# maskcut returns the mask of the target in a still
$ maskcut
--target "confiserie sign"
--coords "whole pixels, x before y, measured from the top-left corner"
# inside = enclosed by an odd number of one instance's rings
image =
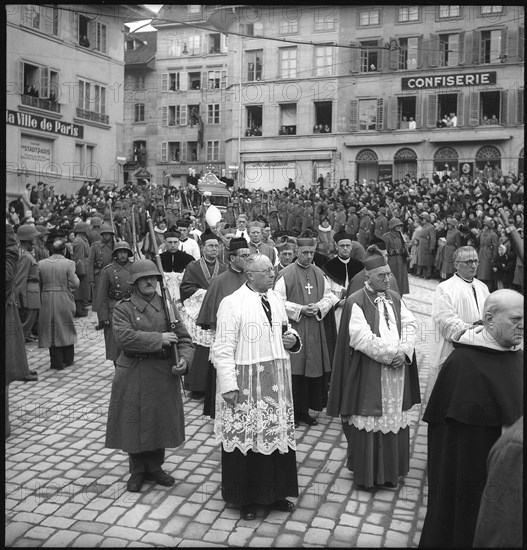
[[[480,85],[491,85],[496,84],[497,80],[496,75],[496,71],[489,71],[491,72],[458,74],[436,75],[402,78],[402,90],[409,90],[437,88],[443,88]]]
[[[26,113],[22,113],[10,110],[7,110],[6,115],[6,123],[9,124],[35,130],[39,130],[51,133],[83,139],[84,127],[73,123],[65,123],[59,120],[51,119]]]

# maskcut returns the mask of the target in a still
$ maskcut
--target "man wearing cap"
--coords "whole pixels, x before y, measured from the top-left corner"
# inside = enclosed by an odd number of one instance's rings
[[[113,334],[112,322],[112,318],[114,307],[120,300],[130,298],[132,293],[133,288],[129,283],[131,264],[130,258],[134,255],[129,243],[122,241],[115,244],[112,254],[112,262],[108,265],[104,266],[100,272],[99,281],[97,285],[97,293],[94,298],[95,310],[97,314],[100,326],[104,327],[104,331],[106,354],[106,359],[113,361],[115,366],[119,354]]]
[[[342,231],[334,235],[337,251],[337,255],[323,264],[322,269],[329,280],[331,290],[338,299],[334,307],[336,328],[338,332],[343,305],[344,306],[348,285],[352,278],[363,269],[364,265],[360,260],[350,257],[354,243],[350,235]],[[355,245],[360,246],[359,242]]]
[[[382,239],[385,243],[388,256],[388,264],[397,282],[398,288],[401,295],[409,293],[409,285],[407,269],[407,260],[409,253],[401,231],[403,225],[402,221],[394,217],[389,220],[388,225],[390,230],[382,235]]]
[[[271,229],[271,233],[273,233],[281,229],[281,222],[279,216],[278,210],[276,207],[272,206],[269,209],[268,217],[269,223]]]
[[[358,242],[365,248],[369,245],[373,234],[373,223],[371,219],[369,210],[363,206],[359,212],[360,217],[359,228],[358,232],[357,237]]]
[[[291,242],[286,241],[275,246],[278,252],[278,263],[274,267],[275,277],[286,267],[291,264],[295,256],[296,245]]]
[[[345,228],[345,232],[351,235],[353,241],[356,241],[359,228],[359,219],[357,215],[357,211],[355,206],[350,206],[348,209],[348,215],[346,224]]]
[[[80,284],[74,293],[76,308],[75,317],[85,317],[88,315],[87,306],[91,298],[91,288],[86,276],[88,265],[88,260],[90,252],[90,246],[87,239],[87,234],[90,228],[89,224],[85,222],[78,222],[74,229],[75,237],[72,243],[73,249],[73,260],[76,266],[76,273],[80,280]]]
[[[102,224],[100,228],[100,239],[96,241],[91,245],[88,259],[87,272],[87,279],[92,291],[92,307],[93,311],[97,312],[97,303],[98,283],[102,269],[111,263],[113,258],[114,244],[114,232],[111,226],[107,224]]]
[[[483,228],[479,236],[479,247],[478,254],[480,262],[478,266],[477,275],[478,279],[486,284],[491,292],[493,291],[496,283],[492,269],[493,262],[497,260],[499,242],[498,237],[494,230],[494,222],[490,217],[486,217],[483,222]]]
[[[434,227],[430,221],[430,216],[427,212],[423,212],[419,215],[421,222],[421,228],[418,227],[415,233],[415,237],[417,241],[417,275],[426,279],[431,279],[431,272],[435,262],[436,233]]]
[[[390,269],[385,257],[373,244],[366,251],[364,259],[366,274],[366,285],[347,299],[342,316],[333,365],[327,410],[328,415],[341,418],[343,430],[348,443],[347,468],[354,472],[354,485],[370,491],[376,486],[397,487],[400,476],[405,476],[409,470],[409,426],[420,402],[418,372],[414,349],[417,332],[417,322],[398,294],[389,289]]]
[[[35,226],[39,233],[35,239],[34,252],[33,250],[34,256],[37,262],[41,260],[49,257],[49,251],[46,246],[46,242],[50,233],[49,229],[41,225],[37,225]]]
[[[310,237],[297,239],[297,260],[278,273],[274,289],[282,296],[292,327],[298,332],[303,343],[303,349],[291,358],[293,381],[293,395],[296,425],[302,422],[310,426],[318,424],[317,420],[309,415],[309,409],[320,411],[326,406],[328,377],[331,367],[331,359],[329,355],[323,319],[339,300],[331,290],[329,283],[322,270],[313,264],[316,247],[316,240]]]
[[[97,216],[93,216],[90,221],[91,228],[87,235],[87,238],[90,245],[97,241],[101,238],[100,229],[103,222],[102,218]]]
[[[41,303],[40,298],[39,275],[38,264],[32,253],[36,239],[40,232],[32,225],[20,225],[17,231],[17,238],[20,244],[20,254],[15,277],[13,282],[14,292],[14,296],[19,309],[19,315],[22,326],[24,338],[26,343],[33,342],[39,338],[32,336],[32,329],[37,318]]]
[[[75,262],[64,257],[66,246],[65,239],[57,238],[51,246],[51,256],[38,262],[41,290],[41,305],[39,313],[39,333],[38,348],[49,348],[50,360],[50,368],[54,370],[61,370],[74,363],[74,345],[77,339],[74,319],[76,308],[73,292],[77,289],[80,283],[79,279],[75,272],[76,268]]]
[[[374,221],[374,236],[378,239],[382,239],[384,234],[389,231],[389,224],[388,220],[386,216],[386,207],[379,207],[377,215]]]
[[[229,265],[228,269],[213,279],[205,295],[195,324],[202,329],[211,332],[210,346],[214,340],[217,318],[217,311],[222,300],[242,286],[246,281],[244,270],[245,261],[250,253],[245,239],[241,237],[230,239],[229,248]],[[209,360],[205,383],[205,397],[203,414],[214,418],[215,414],[216,379],[216,370]]]
[[[170,231],[165,233],[165,242],[166,250],[160,254],[161,263],[165,274],[165,279],[171,296],[174,301],[179,301],[180,297],[180,293],[179,289],[184,271],[188,264],[194,261],[194,257],[179,249],[180,243],[180,235],[179,231]]]
[[[206,292],[213,278],[226,270],[226,266],[218,260],[219,246],[219,237],[210,231],[205,231],[201,237],[202,245],[201,258],[188,264],[185,270],[180,287],[180,297],[185,309],[184,321],[196,347],[195,357],[190,367],[189,375],[185,381],[194,397],[203,396],[205,391],[205,384],[211,335],[209,331],[204,331],[195,323]]]
[[[180,240],[179,249],[192,256],[195,260],[199,260],[201,256],[200,248],[198,242],[193,238],[189,238],[189,229],[190,223],[185,220],[179,220],[177,223],[177,228],[180,233]]]
[[[184,413],[179,378],[185,373],[193,355],[193,348],[190,337],[181,321],[176,323],[174,333],[170,330],[162,299],[156,292],[156,286],[161,276],[155,264],[149,260],[137,260],[130,268],[129,284],[134,286],[131,299],[124,299],[115,305],[112,319],[115,342],[120,351],[113,381],[108,417],[105,447],[113,449],[120,449],[129,454],[130,477],[127,482],[127,491],[139,492],[145,481],[152,481],[163,486],[172,486],[176,479],[162,470],[165,456],[165,449],[179,446],[184,440]],[[172,346],[177,345],[179,363],[174,363]],[[176,318],[180,317],[175,309]]]
[[[249,242],[249,249],[251,254],[262,254],[268,257],[271,261],[274,266],[277,258],[277,253],[275,247],[265,243],[262,240],[262,229],[265,223],[261,222],[251,222],[248,229],[250,241]]]

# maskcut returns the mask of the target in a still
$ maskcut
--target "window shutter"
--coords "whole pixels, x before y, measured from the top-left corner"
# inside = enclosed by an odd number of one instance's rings
[[[227,70],[222,70],[221,73],[220,88],[222,89],[226,89],[227,85]]]
[[[436,94],[432,93],[427,96],[427,127],[432,128],[436,127],[437,119],[437,98]]]
[[[430,36],[429,43],[428,48],[429,46],[428,59],[428,65],[431,67],[435,67],[438,65],[439,45],[439,36],[436,34],[431,34]]]
[[[500,90],[500,119],[499,121],[501,125],[506,125],[508,122],[508,111],[509,103],[508,90]]]
[[[181,162],[185,162],[187,159],[187,143],[185,142],[180,142],[180,160]]]
[[[475,29],[472,33],[473,40],[472,41],[472,45],[473,63],[475,64],[479,64],[480,62],[480,31],[476,30]]]
[[[201,78],[200,89],[203,90],[209,89],[208,74],[208,72],[207,71],[203,71],[201,74]]]
[[[518,54],[518,60],[523,60],[524,58],[524,48],[525,44],[524,39],[524,26],[520,26],[518,30],[518,45],[517,50]]]
[[[480,96],[479,92],[470,92],[469,99],[469,126],[478,126],[480,123]]]
[[[508,32],[507,34],[508,29],[504,27],[501,31],[500,52],[500,54],[502,57],[509,54],[508,43]]]
[[[351,50],[351,62],[350,69],[352,73],[356,73],[360,71],[360,50],[358,42],[353,42],[350,44],[354,47]]]
[[[78,44],[79,44],[80,37],[79,34],[79,17],[78,13],[74,13],[74,27],[75,43]]]
[[[377,58],[377,71],[381,71],[383,69],[384,63],[384,50],[382,49],[384,44],[382,38],[378,40],[378,46],[379,48]]]
[[[49,68],[43,66],[40,70],[40,75],[39,98],[49,98]]]
[[[92,20],[91,19],[88,23],[88,39],[90,43],[90,49],[94,49],[96,45],[96,22]]]
[[[387,99],[386,109],[387,113],[387,129],[393,130],[398,128],[398,121],[397,102],[397,98],[391,97]]]
[[[168,160],[168,142],[164,141],[165,142],[161,142],[161,162],[167,162]]]
[[[524,95],[525,91],[524,88],[517,89],[516,115],[516,123],[519,124],[523,124],[524,122]]]
[[[416,108],[415,114],[416,128],[420,128],[424,126],[422,107],[422,102],[423,100],[421,94],[416,95],[416,104],[415,102]]]
[[[168,91],[169,87],[169,74],[167,73],[162,73],[161,76],[161,92],[165,92]]]
[[[458,92],[457,95],[457,109],[456,113],[457,117],[457,125],[458,127],[463,126],[465,126],[464,105],[464,95],[462,92]]]
[[[184,126],[188,124],[187,119],[188,121],[188,106],[186,105],[181,105],[180,108],[180,125]]]
[[[396,48],[389,50],[389,66],[390,70],[398,70],[399,68],[399,61],[400,49]],[[390,38],[390,45],[392,44],[399,43],[398,40],[394,39],[395,38]]]
[[[162,126],[168,126],[168,107],[166,106],[162,106]]]
[[[417,47],[418,47],[417,56],[417,68],[422,68],[423,64],[423,37],[421,34],[418,38]]]
[[[459,50],[458,63],[460,65],[465,64],[465,35],[468,34],[463,31],[459,33],[458,40],[458,46]]]
[[[351,100],[350,101],[350,109],[349,130],[352,132],[356,132],[358,129],[358,101],[357,99],[353,99]]]
[[[227,35],[222,33],[221,35],[220,42],[220,51],[223,53],[228,51],[228,39]]]
[[[188,73],[185,71],[181,71],[180,74],[180,80],[179,84],[180,84],[179,90],[182,91],[188,91],[188,87],[189,81]]]
[[[377,107],[376,126],[376,130],[382,130],[383,128],[384,116],[384,102],[383,98],[378,98],[377,101]]]
[[[18,71],[18,90],[19,90],[21,94],[23,94],[25,90],[24,75],[24,64],[22,61],[18,61],[20,62],[17,62]]]
[[[464,51],[463,64],[471,64],[473,60],[473,32],[464,32],[465,40],[464,47]]]

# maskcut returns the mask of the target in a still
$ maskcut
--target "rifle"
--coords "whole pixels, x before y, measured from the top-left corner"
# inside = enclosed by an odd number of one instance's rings
[[[156,242],[154,229],[151,217],[147,210],[147,220],[149,229],[150,239],[155,247],[155,262],[161,275],[160,287],[162,300],[166,316],[169,321],[170,332],[176,333],[176,326],[180,321],[174,312],[173,303],[169,291],[167,287],[161,260]],[[179,355],[176,344],[171,345],[171,356],[173,364],[177,366],[179,363]],[[184,396],[186,395],[182,379],[180,375],[180,381]]]
[[[132,236],[132,248],[134,256],[134,260],[140,259],[140,254],[137,241],[136,229],[135,220],[135,211],[134,213],[135,204],[132,204],[131,211]]]

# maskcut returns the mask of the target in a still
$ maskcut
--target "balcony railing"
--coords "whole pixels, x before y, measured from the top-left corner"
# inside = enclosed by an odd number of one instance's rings
[[[109,124],[109,116],[107,115],[79,108],[76,108],[76,116],[88,120],[104,124]]]
[[[22,96],[22,104],[25,105],[59,113],[60,113],[60,104],[55,101],[49,99],[41,98],[23,94]]]

